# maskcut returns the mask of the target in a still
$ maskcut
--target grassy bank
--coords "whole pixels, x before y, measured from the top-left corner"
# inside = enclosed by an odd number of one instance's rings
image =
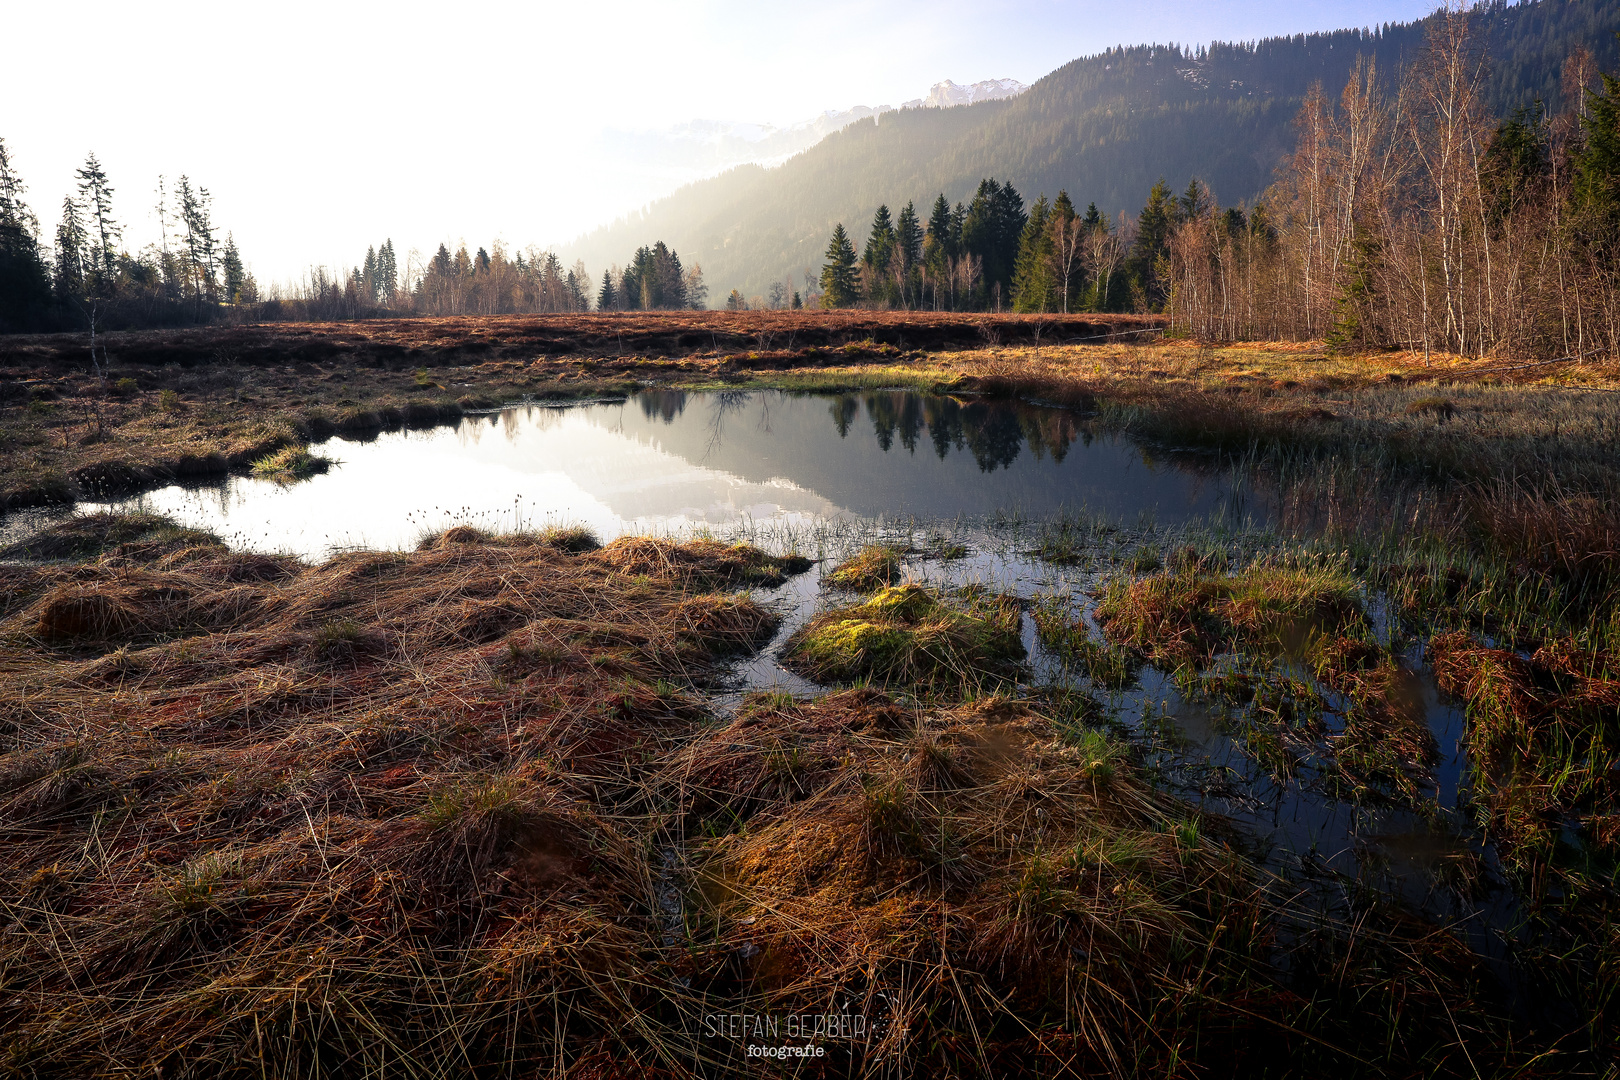
[[[237,552],[153,518],[75,520],[6,554],[71,561],[0,567],[0,832],[11,855],[0,875],[0,1044],[7,1071],[29,1075],[588,1075],[757,1075],[749,1042],[822,1044],[824,1073],[961,1075],[1496,1074],[1585,1069],[1591,1060],[1574,1036],[1521,1030],[1490,967],[1460,942],[1376,895],[1354,896],[1348,918],[1327,917],[1257,866],[1227,827],[1163,792],[1090,710],[1014,695],[999,678],[1020,659],[1015,605],[982,591],[946,593],[900,584],[894,549],[877,548],[847,565],[835,606],[801,640],[831,632],[829,682],[858,684],[814,700],[762,693],[718,714],[705,694],[725,659],[757,649],[777,619],[741,590],[778,584],[807,565],[739,545],[624,539],[602,548],[577,530],[495,537],[464,527],[427,539],[415,553],[348,553],[319,566]],[[1295,652],[1305,623],[1354,641],[1365,612],[1339,567],[1249,569],[1166,552],[1103,599],[1116,650],[1197,659],[1236,645]],[[861,1016],[862,1032],[815,1040],[718,1034],[714,1017]],[[1309,639],[1311,655],[1374,687],[1380,658]],[[1495,661],[1456,648],[1456,679],[1499,687],[1477,669]],[[884,648],[839,651],[850,621],[872,626]]]

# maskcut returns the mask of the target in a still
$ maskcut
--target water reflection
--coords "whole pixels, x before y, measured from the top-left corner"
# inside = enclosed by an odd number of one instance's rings
[[[317,559],[346,546],[406,547],[424,532],[464,521],[501,528],[563,520],[585,524],[607,537],[628,533],[719,526],[747,518],[793,521],[845,517],[872,519],[982,517],[1009,510],[1035,517],[1083,507],[1114,518],[1170,522],[1249,512],[1229,474],[1158,461],[1128,440],[1095,432],[1073,412],[1012,401],[965,400],[900,391],[820,396],[769,391],[705,393],[647,389],[621,402],[595,402],[566,407],[522,406],[465,418],[456,426],[331,439],[318,450],[340,463],[328,473],[288,489],[243,476],[206,489],[171,487],[113,505],[170,514],[188,525],[211,529],[237,547],[288,551]]]

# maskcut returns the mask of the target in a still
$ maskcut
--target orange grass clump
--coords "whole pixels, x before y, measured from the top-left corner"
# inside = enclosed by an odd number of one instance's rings
[[[0,829],[8,854],[0,876],[0,1044],[9,1069],[77,1076],[159,1072],[173,1076],[450,1073],[476,1062],[514,1065],[582,1053],[601,1039],[645,1039],[626,1019],[640,1013],[680,1035],[684,1014],[669,983],[645,975],[658,947],[640,768],[703,714],[690,688],[710,676],[715,657],[756,648],[776,619],[732,587],[786,572],[783,563],[752,549],[626,541],[580,556],[578,537],[484,537],[459,529],[410,554],[351,553],[315,568],[198,545],[151,562],[117,553],[90,565],[6,567],[0,609]]]

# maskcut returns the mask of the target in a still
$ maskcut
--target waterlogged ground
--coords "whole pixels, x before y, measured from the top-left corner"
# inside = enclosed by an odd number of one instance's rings
[[[1266,511],[1234,473],[1211,462],[1168,461],[1121,436],[1096,434],[1071,411],[1005,400],[959,399],[898,390],[838,395],[646,391],[622,400],[555,406],[523,405],[464,418],[454,426],[319,443],[311,450],[333,464],[299,484],[248,476],[209,486],[171,486],[130,499],[82,506],[81,511],[146,511],[219,535],[233,548],[320,560],[345,549],[409,549],[424,535],[457,524],[504,529],[579,523],[601,536],[711,532],[817,556],[824,570],[865,543],[883,540],[910,551],[905,576],[948,590],[977,584],[1032,604],[1046,598],[1089,623],[1096,590],[1141,551],[1168,550],[1191,536],[1251,552],[1276,541],[1264,533]],[[1102,692],[1040,644],[1032,616],[1023,625],[1031,686],[1059,686],[1094,695],[1116,733],[1133,740],[1171,786],[1244,825],[1248,836],[1281,870],[1361,877],[1427,905],[1447,908],[1454,896],[1433,884],[1454,862],[1490,856],[1455,810],[1464,764],[1461,715],[1420,673],[1440,757],[1430,773],[1432,808],[1366,808],[1311,791],[1309,775],[1279,780],[1231,737],[1230,726],[1197,695],[1185,695],[1168,675],[1142,664],[1128,687]],[[781,666],[781,646],[831,598],[814,572],[764,595],[785,617],[771,646],[740,667],[730,703],[760,688],[812,694],[824,689]],[[1035,551],[1061,521],[1080,566],[1055,565]],[[962,548],[956,559],[928,558],[928,546]],[[13,533],[49,519],[13,517]]]
[[[219,535],[234,549],[294,555],[317,562],[347,549],[413,549],[423,536],[460,524],[498,530],[581,524],[603,538],[636,534],[733,538],[821,560],[816,570],[754,594],[782,614],[782,625],[765,649],[740,665],[717,704],[727,712],[759,690],[816,696],[827,689],[787,669],[783,647],[815,614],[856,599],[824,581],[834,564],[877,542],[904,552],[899,576],[953,595],[970,586],[1018,600],[1027,663],[1013,690],[1060,706],[1126,744],[1166,787],[1233,826],[1229,837],[1317,905],[1342,914],[1351,891],[1372,888],[1447,922],[1459,922],[1476,950],[1492,955],[1519,913],[1490,846],[1468,812],[1462,713],[1436,687],[1418,643],[1403,640],[1376,593],[1359,596],[1379,645],[1394,650],[1410,676],[1436,750],[1403,791],[1348,795],[1332,751],[1343,735],[1347,702],[1287,657],[1275,668],[1317,703],[1307,733],[1276,738],[1251,722],[1263,703],[1235,706],[1137,657],[1105,684],[1068,652],[1043,644],[1034,612],[1069,621],[1101,644],[1094,611],[1108,581],[1150,571],[1192,546],[1238,568],[1286,545],[1267,531],[1268,511],[1235,470],[1212,459],[1165,459],[1118,435],[1101,435],[1073,412],[1028,403],[883,391],[841,395],[646,391],[624,399],[556,407],[526,405],[465,417],[453,427],[330,440],[310,448],[331,466],[299,482],[240,476],[209,487],[173,487],[80,510],[147,511]],[[6,524],[15,534],[49,520],[42,515]]]
[[[1322,694],[1321,733],[1294,746],[1292,768],[1279,771],[1274,758],[1250,748],[1244,709],[1227,706],[1135,656],[1128,659],[1128,674],[1102,682],[1063,650],[1044,645],[1033,611],[1059,612],[1104,642],[1093,614],[1107,581],[1137,572],[1148,553],[1173,552],[1189,545],[1229,551],[1234,564],[1265,557],[1282,542],[1262,529],[1191,520],[1169,525],[1140,521],[1120,526],[1096,517],[1020,518],[1009,515],[993,521],[904,524],[822,531],[824,558],[816,570],[756,596],[784,614],[780,628],[765,649],[738,667],[735,688],[719,700],[723,709],[737,706],[749,692],[778,690],[804,696],[826,690],[784,667],[784,646],[817,613],[859,600],[826,580],[836,560],[864,544],[883,544],[906,553],[897,579],[924,584],[947,596],[980,590],[1015,597],[1022,603],[1021,635],[1028,658],[1016,692],[1056,703],[1128,744],[1167,789],[1235,827],[1234,841],[1325,910],[1342,913],[1350,890],[1371,889],[1391,895],[1436,920],[1459,925],[1479,951],[1494,956],[1520,911],[1490,843],[1468,813],[1463,713],[1457,702],[1439,690],[1418,646],[1402,644],[1373,595],[1367,598],[1380,644],[1395,647],[1411,677],[1437,751],[1431,766],[1414,771],[1413,789],[1406,798],[1344,798],[1329,749],[1343,732],[1349,701],[1318,683],[1303,665],[1280,662],[1278,670]],[[1081,555],[1065,547],[1065,564],[1041,557],[1056,535],[1073,545],[1080,534],[1090,541]]]

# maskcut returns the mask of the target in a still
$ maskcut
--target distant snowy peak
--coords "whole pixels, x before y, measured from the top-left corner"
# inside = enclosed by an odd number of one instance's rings
[[[906,102],[901,108],[946,108],[977,103],[983,101],[1004,99],[1020,94],[1030,87],[1016,80],[1008,78],[982,81],[964,86],[947,79],[934,85],[927,97]]]

